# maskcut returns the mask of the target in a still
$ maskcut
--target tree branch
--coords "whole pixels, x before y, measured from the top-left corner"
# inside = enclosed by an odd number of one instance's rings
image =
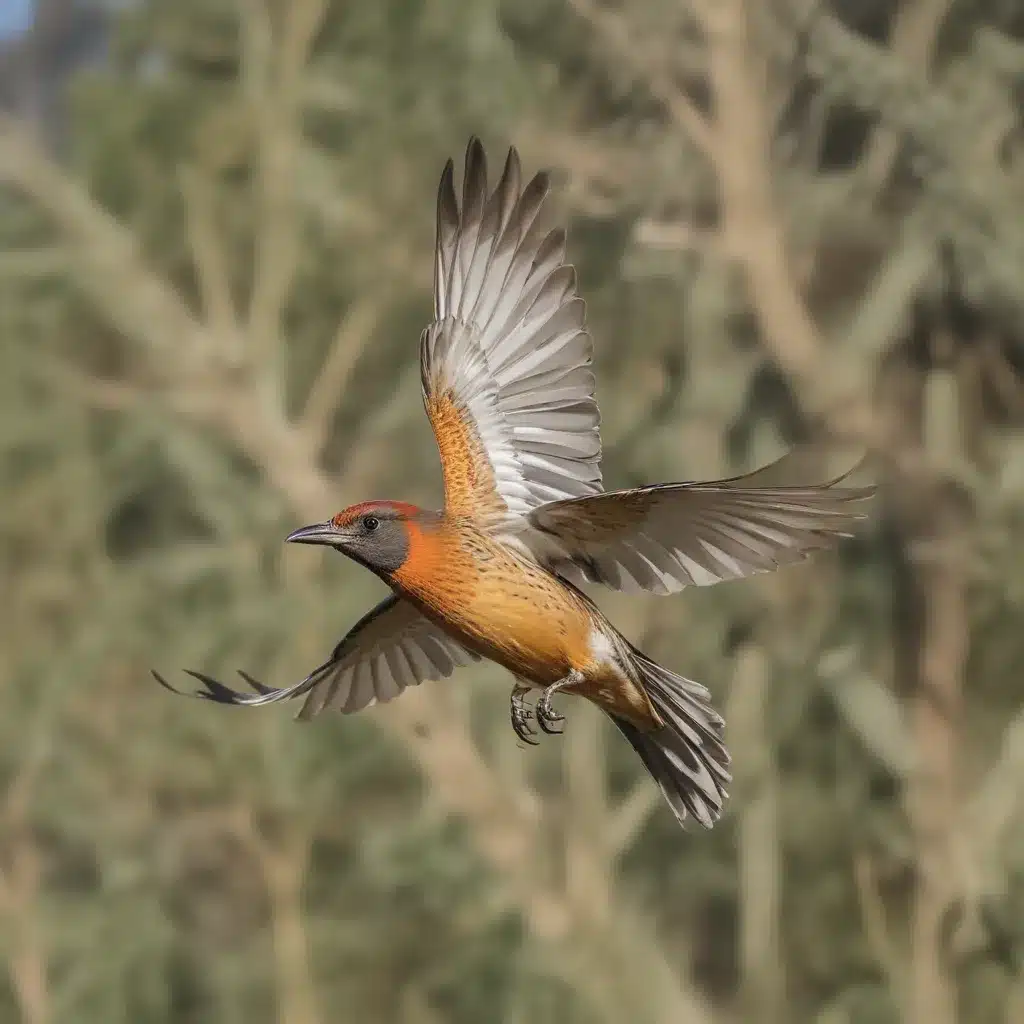
[[[777,363],[796,385],[796,391],[809,401],[821,347],[820,338],[797,286],[773,194],[768,120],[764,104],[767,85],[767,68],[749,40],[748,13],[743,0],[721,0],[706,18],[716,122],[719,178],[725,248],[743,271],[765,342]]]
[[[563,740],[563,760],[567,785],[567,805],[565,815],[565,889],[575,917],[587,926],[606,925],[610,919],[613,884],[613,862],[605,840],[604,828],[608,812],[601,715],[589,707],[585,712],[576,715]]]
[[[193,316],[186,302],[166,281],[147,267],[131,235],[90,197],[81,185],[68,178],[48,159],[25,128],[9,116],[0,114],[0,182],[7,182],[34,203],[66,237],[74,281],[108,314],[115,326],[142,345],[157,368],[178,378],[184,372],[195,372],[204,361],[209,339],[203,326]]]
[[[678,88],[663,71],[651,67],[643,51],[632,43],[628,28],[621,17],[612,11],[600,9],[593,0],[567,0],[570,6],[582,20],[586,22],[612,51],[644,81],[651,92],[665,107],[675,123],[684,131],[697,150],[713,163],[718,163],[717,142],[711,126],[692,100]]]
[[[240,11],[243,46],[243,79],[257,135],[257,228],[253,285],[248,318],[255,365],[271,374],[273,387],[283,388],[280,346],[281,319],[298,263],[300,222],[295,202],[296,174],[301,143],[302,80],[309,52],[326,10],[325,0],[296,0],[284,6],[283,40],[275,53],[269,10],[263,0],[241,0]]]
[[[281,1024],[319,1024],[320,1016],[317,1008],[315,983],[312,973],[302,902],[302,891],[308,869],[313,837],[306,829],[292,824],[275,843],[265,837],[255,823],[251,807],[243,807],[232,815],[237,836],[249,849],[260,866],[269,898],[278,999],[278,1018]]]
[[[211,328],[222,341],[222,357],[229,366],[240,366],[243,354],[239,323],[233,299],[222,246],[216,230],[216,207],[211,183],[195,168],[181,170],[180,182],[186,217],[186,233],[191,251],[203,304],[204,315]]]
[[[939,31],[952,5],[952,0],[904,0],[899,4],[891,34],[890,49],[893,55],[905,61],[917,75],[926,78]],[[899,150],[901,136],[888,125],[881,122],[872,135],[868,148],[857,171],[873,194],[877,193],[888,178]]]
[[[885,974],[896,1005],[902,1009],[906,1007],[905,969],[892,938],[887,920],[883,899],[879,891],[874,869],[869,855],[863,851],[854,855],[853,868],[862,924],[866,941],[878,965]]]
[[[676,84],[648,64],[632,42],[620,16],[598,8],[594,0],[568,0],[572,8],[599,34],[620,61],[625,62],[664,104],[674,123],[708,159],[718,176],[721,211],[723,249],[742,271],[765,345],[812,417],[823,417],[838,434],[864,439],[871,431],[865,395],[843,394],[834,405],[825,405],[819,395],[835,396],[835,389],[818,388],[824,372],[821,363],[822,341],[798,286],[772,187],[767,66],[749,38],[748,9],[743,0],[690,4],[706,34],[715,119],[711,124]]]
[[[638,834],[650,816],[663,802],[657,787],[652,785],[650,780],[645,774],[621,800],[611,813],[610,822],[606,827],[609,848],[613,856],[621,856],[635,840]]]
[[[745,752],[742,767],[737,765],[734,784],[739,804],[740,943],[742,998],[746,1017],[768,1023],[784,1021],[784,966],[782,962],[780,934],[782,857],[778,820],[778,782],[774,751],[764,725],[767,711],[768,667],[765,652],[759,644],[750,642],[737,652],[735,675],[727,711],[733,743]]]
[[[378,296],[368,296],[355,301],[342,318],[320,370],[309,392],[299,422],[299,428],[309,437],[309,442],[318,452],[326,442],[332,419],[339,406],[351,373],[370,338],[382,312],[383,300]]]

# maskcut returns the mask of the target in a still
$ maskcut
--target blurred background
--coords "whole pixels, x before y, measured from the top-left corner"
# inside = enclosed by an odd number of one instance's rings
[[[1021,1024],[1024,996],[1024,6],[1002,0],[0,0],[0,1021],[24,1024],[326,1024],[330,1022],[644,1024]],[[766,577],[661,599],[597,597],[626,635],[673,668],[708,684],[726,715],[736,777],[727,813],[713,832],[681,832],[632,753],[593,707],[566,699],[566,735],[523,750],[507,724],[508,676],[479,667],[359,716],[293,723],[290,708],[243,712],[170,697],[148,671],[246,669],[280,686],[305,674],[384,590],[372,576],[341,558],[281,545],[290,529],[372,496],[438,503],[441,478],[419,395],[417,338],[429,318],[435,187],[446,157],[461,158],[470,133],[482,135],[495,169],[514,142],[528,170],[553,170],[552,216],[566,222],[595,341],[609,487],[750,470],[798,441],[832,434],[878,453],[882,494],[872,521],[837,554]]]

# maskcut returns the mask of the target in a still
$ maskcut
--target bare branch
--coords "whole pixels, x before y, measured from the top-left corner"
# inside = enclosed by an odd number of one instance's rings
[[[249,313],[249,329],[254,350],[254,364],[273,376],[279,373],[281,319],[298,264],[300,223],[295,200],[296,174],[301,143],[302,80],[309,52],[326,10],[325,0],[297,0],[284,6],[283,41],[275,55],[269,11],[263,0],[242,0],[240,10],[243,45],[243,78],[258,139],[257,169],[258,173],[257,220],[254,277]]]
[[[662,798],[657,788],[645,774],[633,787],[612,812],[606,831],[609,848],[613,856],[619,856],[629,848],[650,816],[661,804]]]
[[[568,0],[574,10],[598,32],[620,60],[626,62],[665,105],[677,127],[695,144],[717,171],[722,211],[722,248],[742,269],[766,346],[781,369],[789,377],[810,414],[824,417],[838,433],[863,437],[869,428],[865,395],[843,395],[831,406],[823,404],[817,385],[821,376],[821,338],[801,293],[773,192],[767,67],[764,58],[750,41],[749,10],[743,0],[691,4],[706,33],[715,120],[711,124],[672,80],[648,64],[632,42],[619,14],[600,10],[594,0]]]
[[[326,441],[333,415],[340,406],[349,378],[382,313],[383,301],[378,295],[357,300],[346,312],[339,325],[319,373],[311,388],[299,421],[299,429],[308,436],[310,444],[317,451],[321,450]]]
[[[67,245],[75,282],[96,301],[116,326],[138,341],[158,368],[179,374],[184,370],[197,371],[209,342],[201,324],[195,319],[182,297],[145,263],[133,239],[118,222],[94,202],[81,185],[68,178],[47,158],[28,131],[13,118],[0,114],[0,182],[7,182],[31,200],[58,227]]]
[[[236,834],[250,850],[260,866],[269,898],[272,935],[280,1020],[289,1024],[318,1024],[320,1017],[316,1003],[316,988],[312,973],[302,901],[302,891],[307,875],[313,837],[300,823],[293,823],[274,843],[263,835],[254,820],[253,808],[246,806],[234,810],[230,816],[236,827]]]
[[[231,293],[230,283],[222,245],[216,231],[216,206],[210,182],[197,169],[182,169],[180,180],[186,216],[186,231],[195,266],[206,318],[218,339],[228,349],[221,353],[227,365],[238,366],[242,356],[239,324]]]
[[[746,7],[742,0],[722,0],[708,16],[707,31],[718,134],[718,169],[726,249],[743,269],[764,337],[775,359],[806,395],[812,381],[820,349],[820,338],[795,283],[783,228],[778,219],[772,188],[767,112],[764,108],[767,72],[762,58],[756,53],[749,38]]]
[[[588,713],[577,715],[564,738],[563,757],[566,771],[568,803],[565,814],[566,829],[565,842],[565,878],[566,894],[576,918],[592,926],[595,922],[606,923],[610,918],[613,886],[613,862],[602,839],[603,826],[607,818],[607,798],[601,717],[591,708]]]
[[[649,219],[639,220],[634,229],[634,239],[639,244],[655,250],[704,253],[710,250],[720,250],[720,239],[717,232],[701,229],[683,222],[666,222]]]
[[[907,62],[916,73],[926,77],[939,31],[952,5],[952,0],[906,0],[898,6],[891,34],[890,51]],[[899,150],[900,135],[890,126],[882,122],[871,137],[869,147],[861,162],[858,172],[872,191],[878,191],[887,179]]]
[[[68,268],[68,254],[62,246],[50,246],[32,249],[12,250],[0,253],[0,279],[9,280],[30,280],[65,273]]]
[[[905,1006],[906,997],[905,986],[905,967],[893,941],[887,921],[885,908],[871,860],[867,853],[862,852],[854,855],[854,876],[865,937],[878,965],[885,973],[889,982],[891,993],[900,1007]]]
[[[122,412],[137,409],[154,397],[152,393],[148,393],[138,386],[121,380],[97,377],[76,370],[66,365],[57,365],[47,367],[47,372],[57,385],[91,407],[105,411],[117,411]]]
[[[744,752],[743,764],[736,767],[734,784],[739,802],[739,867],[741,891],[740,947],[742,978],[742,996],[746,1016],[769,1022],[785,1020],[783,980],[785,975],[780,938],[782,856],[778,817],[778,778],[774,751],[765,727],[769,683],[767,657],[759,643],[744,644],[735,657],[736,668],[727,711],[733,743]]]
[[[685,132],[695,147],[714,164],[718,158],[715,135],[707,120],[691,99],[680,90],[663,71],[651,67],[644,54],[631,40],[628,28],[620,16],[610,10],[601,10],[593,0],[567,0],[579,17],[588,23],[617,56],[645,81],[652,94],[662,102],[675,123]]]

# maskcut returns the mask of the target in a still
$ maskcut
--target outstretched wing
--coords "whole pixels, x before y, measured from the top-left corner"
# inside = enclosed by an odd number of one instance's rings
[[[539,174],[521,189],[519,155],[511,148],[495,192],[488,194],[485,155],[479,140],[472,139],[467,150],[461,210],[455,196],[452,161],[445,166],[438,194],[434,292],[435,321],[421,336],[421,372],[425,407],[435,434],[443,468],[447,511],[479,518],[525,513],[546,502],[601,492],[599,416],[591,369],[592,343],[585,329],[585,307],[577,294],[575,270],[565,263],[565,232],[541,230],[537,217],[550,186],[546,174]]]
[[[604,493],[595,497],[559,502],[537,509],[528,516],[524,540],[539,560],[572,582],[594,581],[622,591],[646,590],[664,595],[691,585],[707,585],[764,572],[800,560],[812,552],[833,546],[864,514],[864,502],[874,494],[874,487],[840,486],[850,473],[816,486],[778,486],[773,482],[794,459],[788,456],[754,473],[715,482],[670,484]]]
[[[449,677],[456,668],[478,660],[478,656],[465,649],[422,615],[411,604],[393,595],[383,601],[357,622],[335,648],[329,659],[296,684],[278,689],[268,687],[243,672],[238,672],[256,693],[250,694],[233,690],[209,676],[191,670],[187,673],[205,686],[193,695],[224,704],[255,706],[280,702],[302,696],[307,697],[297,717],[308,720],[329,707],[349,714],[374,704],[390,701],[407,688],[423,681]],[[182,693],[154,671],[156,680],[175,693]]]

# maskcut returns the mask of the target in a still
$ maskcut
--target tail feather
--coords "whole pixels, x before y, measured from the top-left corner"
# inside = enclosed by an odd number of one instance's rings
[[[724,721],[711,705],[709,691],[699,684],[672,673],[637,651],[633,657],[643,687],[665,724],[656,732],[644,732],[622,719],[614,718],[616,725],[637,752],[650,774],[658,784],[681,825],[689,815],[706,828],[711,828],[721,815],[731,776],[728,768],[731,759],[722,739]]]

